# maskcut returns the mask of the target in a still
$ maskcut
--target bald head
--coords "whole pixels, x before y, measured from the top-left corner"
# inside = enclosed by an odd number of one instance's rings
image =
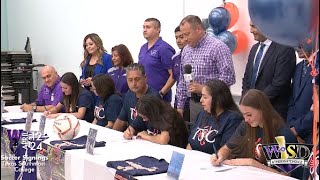
[[[58,79],[58,75],[54,67],[49,65],[45,66],[44,66],[41,71],[41,77],[43,80],[45,85],[49,87],[50,88],[52,88],[56,83]]]

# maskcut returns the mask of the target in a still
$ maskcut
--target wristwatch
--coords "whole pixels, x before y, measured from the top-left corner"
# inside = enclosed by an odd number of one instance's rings
[[[35,113],[37,109],[37,107],[36,103],[35,105],[32,105],[32,109]]]

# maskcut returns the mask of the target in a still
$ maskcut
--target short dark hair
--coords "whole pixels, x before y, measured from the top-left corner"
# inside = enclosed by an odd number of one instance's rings
[[[175,31],[175,33],[180,32],[180,26],[177,26],[175,29],[174,33]]]
[[[128,73],[128,71],[137,70],[139,70],[143,76],[144,74],[145,76],[145,69],[143,65],[136,63],[132,63],[134,64],[131,64],[124,69],[126,69],[126,73]]]
[[[184,23],[188,23],[194,28],[200,25],[204,31],[204,29],[205,29],[203,24],[202,23],[201,19],[198,16],[194,15],[189,15],[182,19],[181,23],[180,21],[180,26],[186,24]]]
[[[144,21],[146,22],[150,22],[150,21],[154,22],[155,27],[161,29],[161,24],[159,20],[155,18],[148,18]]]

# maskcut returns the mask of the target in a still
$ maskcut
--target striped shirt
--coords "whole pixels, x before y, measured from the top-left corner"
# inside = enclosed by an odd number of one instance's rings
[[[230,50],[226,44],[221,41],[206,34],[199,42],[195,48],[191,47],[188,45],[183,49],[181,59],[181,71],[183,71],[183,68],[186,64],[191,64],[192,68],[193,81],[197,82],[203,85],[209,80],[218,79],[224,82],[229,86],[235,84],[235,73],[232,59],[232,55]],[[183,76],[183,72],[180,72],[180,82],[177,88],[177,108],[183,109],[185,101],[188,97],[188,92],[187,83]]]

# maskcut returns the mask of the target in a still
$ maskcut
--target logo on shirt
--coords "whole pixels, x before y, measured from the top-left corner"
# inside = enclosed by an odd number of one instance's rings
[[[105,117],[104,111],[105,111],[104,107],[101,106],[103,105],[98,105],[100,106],[95,106],[94,115],[98,120],[104,119]]]
[[[289,173],[301,166],[308,167],[312,150],[313,145],[309,144],[291,143],[286,144],[284,136],[279,136],[275,137],[277,144],[262,144],[256,146],[261,146],[264,154],[265,155],[268,166],[274,166],[283,171],[287,173]]]
[[[319,172],[317,171],[319,164],[319,150],[317,150],[316,153],[316,158],[314,163],[314,160],[313,151],[312,154],[309,159],[310,173],[312,175],[314,175],[313,179],[319,179],[319,174],[318,174]]]
[[[48,95],[50,92],[51,91],[47,88],[45,88],[44,91],[44,95]]]
[[[261,142],[261,138],[257,138],[259,139],[255,142],[256,147],[254,153],[255,153],[255,157],[258,161],[260,159],[261,155],[262,148],[260,142]]]
[[[153,131],[151,131],[148,129],[147,128],[147,133],[150,135],[155,136],[161,133],[161,131],[157,129],[153,129]]]
[[[133,120],[135,120],[138,115],[137,110],[134,108],[130,108],[131,113],[130,114],[130,118]]]
[[[157,56],[158,50],[151,50],[150,53],[151,56]]]
[[[195,140],[196,136],[201,146],[202,146],[206,144],[206,142],[210,143],[214,143],[215,142],[215,138],[211,139],[210,140],[210,136],[211,138],[215,136],[217,133],[218,135],[218,130],[214,129],[212,129],[212,126],[206,126],[203,128],[198,127],[197,130],[194,135],[192,139]]]

